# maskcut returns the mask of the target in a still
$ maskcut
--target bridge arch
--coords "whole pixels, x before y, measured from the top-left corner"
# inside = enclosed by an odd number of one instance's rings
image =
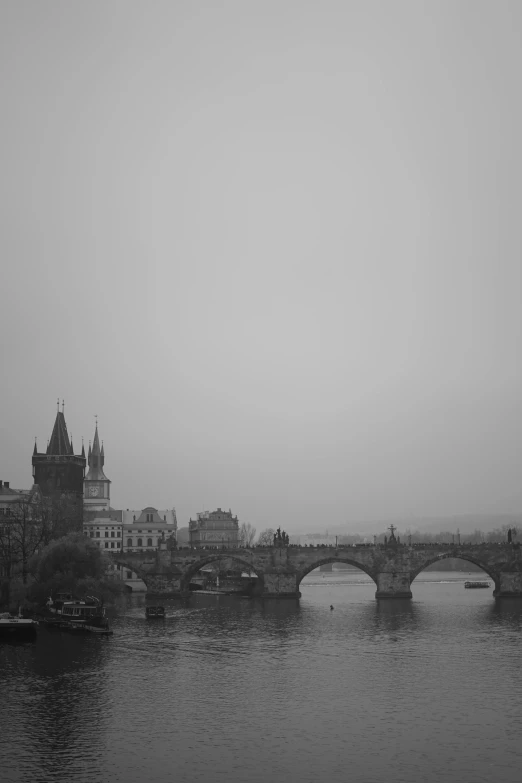
[[[429,566],[445,559],[457,559],[472,563],[484,571],[493,581],[495,590],[499,589],[499,576],[488,564],[471,555],[459,551],[458,555],[451,552],[447,553],[443,553],[427,559],[420,567],[410,573],[410,585],[415,580],[417,576]]]
[[[148,572],[142,568],[134,562],[128,559],[123,556],[119,556],[111,555],[111,561],[116,565],[120,565],[125,568],[135,573],[139,579],[141,579],[147,585],[147,580]]]
[[[344,557],[333,557],[326,556],[318,558],[318,560],[306,565],[303,569],[298,572],[296,583],[298,589],[302,580],[307,574],[323,565],[331,563],[344,563],[356,567],[368,575],[375,583],[377,586],[377,580],[375,575],[363,564],[352,558]]]
[[[199,559],[184,570],[181,579],[181,585],[183,590],[188,590],[190,582],[193,576],[201,570],[204,566],[214,562],[218,562],[226,560],[233,560],[242,566],[246,570],[255,572],[258,577],[263,575],[258,568],[255,567],[251,561],[242,556],[233,554],[228,550],[226,554],[220,553],[218,549],[215,553],[210,553],[206,556]]]

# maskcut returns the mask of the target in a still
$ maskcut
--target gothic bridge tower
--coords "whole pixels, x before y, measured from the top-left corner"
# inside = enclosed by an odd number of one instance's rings
[[[51,437],[48,443],[46,451],[42,453],[38,452],[36,442],[35,444],[32,459],[33,477],[34,483],[39,485],[42,495],[49,498],[57,499],[66,497],[78,513],[81,521],[83,493],[83,480],[86,464],[85,454],[83,445],[81,455],[75,455],[72,442],[69,437],[64,416],[64,406],[62,401],[62,411],[59,410],[59,404]]]

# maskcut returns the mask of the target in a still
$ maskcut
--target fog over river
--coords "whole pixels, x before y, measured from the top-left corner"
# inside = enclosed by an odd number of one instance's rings
[[[193,595],[187,603],[166,600],[167,619],[148,622],[144,617],[145,595],[128,596],[112,613],[113,637],[77,637],[41,629],[36,643],[0,643],[0,779],[4,782],[117,783],[216,783],[295,783],[347,781],[362,783],[519,783],[522,766],[522,599],[493,600],[491,590],[464,590],[465,574],[425,572],[412,584],[413,601],[375,601],[375,586],[362,572],[314,572],[304,578],[301,601],[249,601],[225,596]]]

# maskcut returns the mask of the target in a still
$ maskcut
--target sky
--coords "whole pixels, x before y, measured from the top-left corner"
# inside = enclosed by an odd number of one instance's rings
[[[77,451],[92,438],[97,414],[114,508],[176,507],[180,527],[202,509],[226,508],[259,530],[280,525],[289,532],[308,532],[369,520],[457,514],[510,513],[522,510],[522,417],[521,108],[520,97],[522,5],[517,1],[227,0],[4,1],[0,5],[0,254],[0,423],[0,477],[18,487],[30,486],[34,437],[43,451],[55,420],[56,398],[65,399],[65,417]]]

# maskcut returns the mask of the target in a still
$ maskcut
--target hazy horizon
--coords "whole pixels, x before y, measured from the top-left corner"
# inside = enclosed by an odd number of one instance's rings
[[[308,2],[304,0],[197,2],[27,2],[0,5],[0,95],[2,100],[0,329],[2,356],[0,479],[29,487],[34,436],[43,451],[54,424],[57,397],[65,399],[65,418],[77,452],[92,439],[97,414],[113,508],[176,507],[179,527],[203,509],[231,508],[241,522],[305,533],[365,520],[513,513],[522,508],[522,374],[520,360],[522,321],[520,93],[522,5],[516,2]]]

